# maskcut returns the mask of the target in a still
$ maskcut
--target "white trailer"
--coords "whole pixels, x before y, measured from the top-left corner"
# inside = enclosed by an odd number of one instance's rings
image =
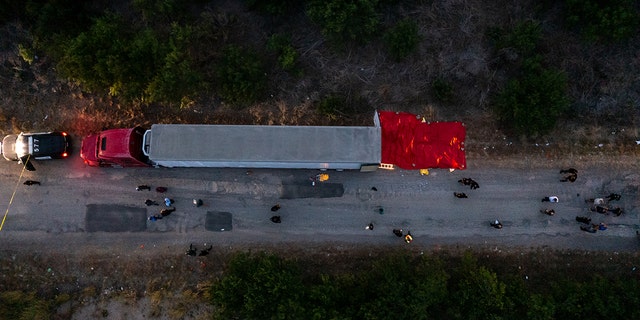
[[[265,126],[155,124],[145,132],[143,139],[143,152],[149,159],[152,165],[166,167],[211,167],[331,169],[341,170],[354,169],[365,171],[375,170],[381,163],[381,129],[376,112],[373,127],[305,126]]]

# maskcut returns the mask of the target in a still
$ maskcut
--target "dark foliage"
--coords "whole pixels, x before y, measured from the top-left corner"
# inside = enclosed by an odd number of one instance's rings
[[[296,262],[267,254],[250,255],[240,254],[233,259],[223,277],[212,288],[212,303],[221,309],[221,316],[254,319],[292,319],[298,317],[309,319],[565,319],[636,319],[640,312],[636,307],[640,301],[640,285],[637,278],[595,275],[586,279],[568,279],[559,273],[545,276],[546,287],[534,286],[519,274],[510,272],[499,274],[479,262],[476,257],[468,253],[461,257],[444,260],[440,257],[399,253],[380,258],[369,266],[348,272],[313,274],[302,269],[303,262]]]

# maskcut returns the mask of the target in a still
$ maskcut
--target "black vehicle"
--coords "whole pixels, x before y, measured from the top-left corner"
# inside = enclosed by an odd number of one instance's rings
[[[46,132],[44,133],[27,133],[13,134],[5,136],[0,147],[3,157],[10,161],[17,161],[24,163],[30,160],[61,159],[69,157],[70,141],[67,132]],[[27,162],[27,167],[34,167]]]

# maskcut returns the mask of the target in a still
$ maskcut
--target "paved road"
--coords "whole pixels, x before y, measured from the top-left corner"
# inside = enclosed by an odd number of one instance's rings
[[[310,170],[252,170],[249,175],[245,169],[118,169],[86,167],[78,157],[64,160],[37,163],[37,172],[26,172],[19,182],[20,166],[11,162],[0,162],[1,182],[0,203],[4,212],[15,186],[17,190],[0,236],[0,247],[28,244],[56,246],[96,242],[95,244],[156,242],[171,245],[183,245],[190,242],[203,242],[227,245],[300,242],[338,242],[395,245],[405,245],[390,232],[394,228],[409,229],[416,239],[412,245],[436,246],[442,244],[474,245],[481,244],[512,245],[516,246],[619,250],[636,250],[640,246],[635,231],[640,223],[638,216],[640,175],[634,167],[625,168],[579,167],[580,173],[576,183],[560,183],[558,169],[532,163],[522,167],[498,168],[469,161],[470,169],[462,171],[432,170],[430,176],[420,176],[415,171],[331,172],[329,182],[344,189],[341,197],[281,199],[287,184],[309,184],[308,178],[318,172]],[[145,206],[144,202],[148,197],[161,203],[164,196],[173,197],[177,211],[159,221],[140,220],[140,212],[129,220],[138,225],[123,229],[135,232],[90,232],[100,220],[86,211],[96,207],[123,206],[151,215],[159,212],[160,206]],[[607,216],[590,212],[584,200],[599,195],[605,195],[611,192],[621,193],[623,197],[617,204],[626,210],[621,217]],[[232,213],[233,231],[215,232],[205,230],[207,212],[228,212]],[[578,214],[591,216],[594,222],[606,222],[610,229],[594,234],[581,232],[575,218]],[[168,187],[169,191],[162,195],[152,191],[136,191],[135,187],[141,184]],[[277,203],[281,204],[282,224],[272,224],[270,208]],[[456,182],[463,177],[473,177],[480,185],[480,189],[472,190]],[[558,204],[541,203],[540,198],[555,194],[561,199]],[[492,229],[488,223],[499,218],[505,226],[502,230]],[[26,179],[42,181],[42,186],[25,186],[20,182]],[[539,213],[542,208],[554,208],[557,214],[552,217]],[[192,205],[192,198],[203,199],[204,205],[197,208]],[[458,199],[452,195],[454,191],[466,193],[470,198]],[[375,227],[371,232],[363,227],[372,222]],[[113,222],[105,214],[105,224]],[[377,210],[384,207],[383,215]]]

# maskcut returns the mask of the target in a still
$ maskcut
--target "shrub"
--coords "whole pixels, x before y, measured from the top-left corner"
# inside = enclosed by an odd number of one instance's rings
[[[418,32],[418,25],[414,21],[406,19],[401,21],[395,26],[386,32],[383,38],[389,54],[394,60],[399,61],[405,58],[416,50],[421,38]]]
[[[363,43],[369,40],[373,35],[377,29],[379,22],[378,14],[376,11],[378,0],[312,0],[309,4],[307,10],[307,14],[312,20],[319,25],[324,36],[338,45],[342,45],[348,41],[354,41]]]
[[[278,54],[278,63],[280,67],[284,70],[290,71],[294,69],[296,65],[297,61],[298,55],[297,51],[292,47],[290,37],[280,34],[273,34],[269,39],[267,43],[267,49],[274,52]]]
[[[263,253],[253,257],[242,253],[232,258],[225,276],[212,287],[213,304],[219,307],[221,315],[227,318],[262,319],[302,319],[304,308],[302,304],[305,288],[302,282],[301,272],[296,263],[290,262],[276,256]]]
[[[174,24],[170,39],[170,52],[165,55],[163,64],[146,89],[146,95],[150,102],[160,101],[163,102],[176,103],[180,102],[183,105],[189,102],[198,92],[203,86],[203,75],[193,67],[193,62],[186,53],[191,41],[191,29]]]
[[[111,95],[117,96],[126,101],[164,102],[175,103],[195,94],[200,87],[202,76],[192,66],[192,62],[187,53],[191,39],[191,29],[172,23],[170,33],[164,36],[158,34],[150,28],[131,28],[119,15],[108,13],[95,21],[88,31],[82,33],[70,41],[59,64],[61,74],[80,83],[89,91],[99,91],[107,89]]]
[[[432,93],[436,100],[443,103],[448,103],[452,101],[453,95],[453,88],[451,84],[445,80],[441,78],[436,78],[433,82],[431,87]]]
[[[251,103],[258,99],[263,93],[266,87],[267,78],[262,63],[257,54],[252,51],[235,46],[230,46],[225,49],[221,60],[218,65],[217,74],[217,84],[220,96],[225,99],[231,102],[244,103]]]
[[[497,274],[483,266],[479,266],[475,258],[468,254],[463,257],[460,265],[453,273],[450,283],[451,287],[450,296],[452,299],[449,311],[454,318],[463,319],[500,319],[504,311],[504,303],[505,299],[506,285],[497,279]]]
[[[48,319],[52,311],[52,304],[46,300],[37,298],[34,293],[29,293],[29,294],[18,291],[5,291],[0,294],[0,318],[7,319]]]
[[[89,30],[80,34],[70,42],[59,64],[59,69],[62,74],[79,82],[91,91],[118,86],[120,72],[126,70],[123,65],[127,62],[125,58],[126,46],[130,38],[120,17],[113,14],[108,14],[96,20]]]
[[[373,319],[382,314],[393,314],[395,318],[404,319],[415,317],[423,319],[434,317],[438,314],[435,309],[444,302],[447,296],[447,287],[448,275],[445,271],[442,262],[437,259],[424,257],[413,258],[405,254],[400,254],[382,259],[374,264],[372,269],[362,272],[362,278],[358,282],[361,286],[362,298],[357,303],[359,310],[358,319]]]
[[[249,8],[253,9],[273,15],[279,17],[284,15],[290,12],[300,4],[300,0],[245,0]]]
[[[603,1],[597,0],[565,0],[566,6],[566,18],[569,25],[579,30],[586,39],[592,41],[598,40],[609,41],[617,41],[626,39],[632,36],[636,35],[640,18],[636,8],[637,1],[631,0]]]
[[[36,57],[35,53],[33,48],[26,46],[22,44],[18,44],[19,54],[23,60],[29,64],[32,64]]]
[[[569,104],[566,94],[567,82],[566,75],[560,71],[541,67],[537,58],[530,58],[524,62],[523,70],[519,76],[509,82],[499,94],[495,102],[495,109],[499,120],[505,128],[513,133],[530,137],[547,134],[554,128],[558,117],[565,112]]]
[[[534,55],[539,42],[542,37],[542,29],[538,21],[522,21],[517,23],[510,32],[506,33],[500,30],[496,40],[496,45],[497,49],[512,48],[522,56],[526,57]]]
[[[184,15],[187,7],[184,3],[189,1],[177,0],[133,0],[132,4],[135,9],[139,11],[145,21],[154,22],[160,22],[166,24],[173,21],[179,21]]]

